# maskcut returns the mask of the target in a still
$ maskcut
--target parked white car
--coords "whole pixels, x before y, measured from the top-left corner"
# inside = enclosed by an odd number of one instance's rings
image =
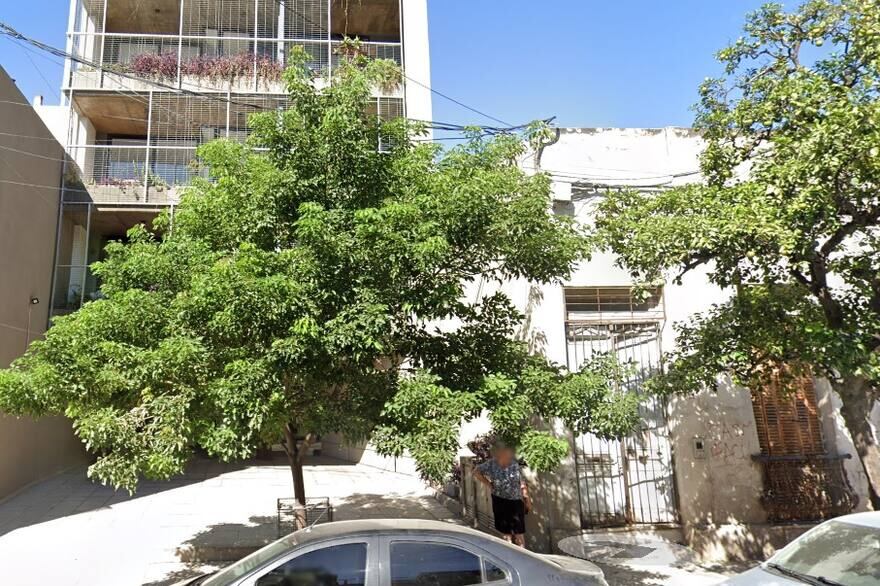
[[[728,586],[788,586],[809,584],[815,586],[880,586],[880,511],[847,515],[824,522],[799,537],[759,566],[722,584]]]
[[[400,520],[362,520],[328,523],[292,533],[217,573],[182,582],[178,586],[462,586],[490,584],[494,586],[608,586],[601,569],[587,561],[565,556],[540,555],[512,545],[495,537],[464,527],[436,521]]]

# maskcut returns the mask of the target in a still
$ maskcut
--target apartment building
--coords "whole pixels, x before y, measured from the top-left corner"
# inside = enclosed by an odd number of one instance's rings
[[[77,58],[66,61],[62,86],[64,105],[36,108],[66,150],[70,161],[65,165],[50,315],[68,314],[99,294],[99,284],[87,267],[100,259],[107,241],[124,239],[127,230],[138,223],[148,223],[162,210],[178,203],[182,189],[196,176],[207,172],[197,164],[196,147],[219,137],[243,141],[248,137],[247,118],[254,111],[286,107],[287,102],[280,76],[292,47],[305,49],[318,84],[326,84],[339,60],[337,49],[345,37],[359,37],[368,56],[394,60],[405,69],[405,84],[376,94],[374,112],[384,118],[407,116],[414,119],[431,120],[431,103],[426,0],[71,0],[66,50]]]

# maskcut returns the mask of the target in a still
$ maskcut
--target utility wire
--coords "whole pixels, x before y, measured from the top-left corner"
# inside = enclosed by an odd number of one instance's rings
[[[10,37],[7,37],[10,42],[18,46],[39,76],[46,85],[47,89],[60,101],[61,97],[57,90],[50,83],[42,71],[42,70],[36,63],[30,55],[31,49],[25,46],[15,39]],[[43,55],[38,53],[39,55]]]
[[[96,62],[72,54],[66,51],[34,39],[23,34],[4,22],[0,21],[0,32],[14,40],[22,41],[57,57],[68,59],[77,63],[105,71],[121,77],[142,83],[147,83],[159,88],[175,92],[209,99],[221,102],[235,104],[247,108],[252,108],[262,110],[274,110],[274,108],[238,101],[213,93],[196,91],[178,87],[155,80],[151,80],[124,72],[111,70]],[[404,71],[402,74],[404,78],[464,108],[501,124],[508,129],[521,128],[526,125],[515,126],[473,107],[408,76]],[[459,126],[456,130],[463,130],[465,126]]]
[[[403,76],[409,81],[426,89],[437,95],[446,99],[470,111],[508,127],[514,126],[507,122],[477,109],[447,95],[432,87],[410,77],[404,72]]]
[[[514,126],[509,123],[466,104],[444,93],[409,76],[402,69],[402,74],[405,79],[430,91],[435,94],[472,112],[498,123],[508,127]],[[283,8],[288,8],[307,22],[321,29],[321,26],[310,19],[293,5],[286,6],[279,0],[275,0],[276,4]]]

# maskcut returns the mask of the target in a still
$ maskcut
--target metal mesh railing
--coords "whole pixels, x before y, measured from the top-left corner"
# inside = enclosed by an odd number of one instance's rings
[[[131,145],[115,146],[94,145],[68,148],[68,152],[72,161],[67,164],[64,185],[64,201],[146,202],[146,187],[147,151],[146,146],[140,147]]]
[[[358,48],[359,53],[369,59],[385,59],[393,61],[399,65],[402,65],[402,46],[398,43],[361,42]],[[338,66],[342,59],[346,58],[346,50],[343,43],[335,40],[332,44],[333,66],[334,68]]]
[[[186,0],[182,7],[182,26],[181,33],[188,36],[219,36],[253,38],[255,34],[275,36],[277,25],[277,4],[273,2],[256,3],[252,0]]]
[[[303,48],[308,57],[307,66],[319,77],[326,77],[345,57],[340,53],[341,43],[327,40],[293,39],[265,39],[192,36],[74,33],[73,38],[73,54],[89,63],[72,62],[68,84],[71,89],[105,89],[143,91],[166,85],[198,91],[219,91],[283,93],[282,73],[290,52],[296,46]],[[402,49],[400,43],[362,43],[360,51],[371,59],[389,59],[402,64]]]
[[[197,176],[207,177],[207,171],[198,163],[195,148],[165,147],[155,147],[149,148],[145,145],[95,145],[71,147],[64,180],[64,200],[70,202],[155,203],[169,203],[177,198],[179,188],[189,184]]]

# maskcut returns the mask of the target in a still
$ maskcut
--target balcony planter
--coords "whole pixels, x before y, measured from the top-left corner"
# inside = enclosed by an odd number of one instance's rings
[[[109,178],[95,181],[86,182],[85,186],[92,200],[96,202],[143,202],[145,199],[145,190],[144,181],[116,179]]]

